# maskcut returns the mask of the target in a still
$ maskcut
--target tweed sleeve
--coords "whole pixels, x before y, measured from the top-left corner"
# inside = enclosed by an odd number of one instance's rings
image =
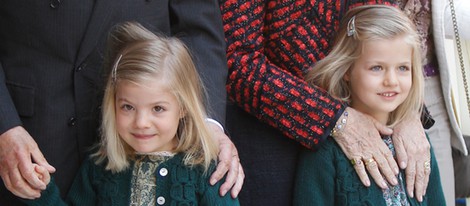
[[[229,75],[226,85],[229,98],[246,111],[260,120],[278,129],[288,137],[294,139],[306,147],[312,149],[316,148],[317,144],[328,135],[331,126],[345,107],[340,102],[333,99],[323,90],[317,87],[311,87],[303,80],[302,73],[315,61],[325,56],[323,52],[328,46],[328,42],[324,37],[330,34],[320,33],[316,27],[310,27],[314,23],[305,17],[305,13],[312,13],[313,6],[303,1],[291,1],[280,3],[257,0],[253,1],[235,0],[221,1],[221,7],[227,46],[227,52]]]
[[[314,86],[309,86],[303,79],[303,74],[316,62],[326,56],[330,49],[334,33],[338,26],[342,14],[348,9],[356,5],[370,3],[378,3],[374,0],[326,1],[305,1],[227,0],[220,3],[227,46],[227,54],[229,71],[226,86],[230,100],[261,121],[267,123],[280,131],[288,137],[294,139],[309,149],[315,149],[321,140],[325,139],[336,121],[345,108],[343,103],[334,99],[321,88]],[[341,2],[349,2],[342,6]]]

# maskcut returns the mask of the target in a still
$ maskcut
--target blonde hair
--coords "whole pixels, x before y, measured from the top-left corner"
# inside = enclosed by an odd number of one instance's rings
[[[391,39],[399,37],[404,37],[405,41],[412,47],[412,84],[410,92],[404,102],[397,107],[389,116],[388,125],[392,126],[406,118],[422,111],[424,96],[424,80],[422,68],[422,61],[420,51],[419,37],[413,23],[405,14],[395,7],[382,5],[366,5],[357,7],[348,11],[342,20],[331,52],[322,60],[316,63],[308,72],[305,78],[308,83],[321,87],[327,90],[329,94],[335,98],[346,102],[350,102],[351,92],[348,84],[343,78],[344,76],[362,54],[363,43],[372,40]],[[352,21],[354,21],[354,32],[351,32]],[[347,35],[350,30],[350,36]]]
[[[115,103],[116,85],[123,80],[137,83],[147,81],[163,81],[175,96],[185,115],[180,119],[176,137],[179,139],[177,147],[173,152],[184,152],[184,165],[194,166],[199,165],[207,171],[212,161],[217,160],[218,149],[205,122],[206,112],[203,103],[204,89],[189,52],[184,43],[176,38],[156,35],[137,23],[127,22],[117,26],[110,34],[108,41],[108,51],[104,65],[108,75],[102,108],[101,140],[98,151],[94,155],[97,159],[96,164],[106,160],[106,169],[116,172],[126,169],[135,152],[118,134],[116,126],[116,107]]]

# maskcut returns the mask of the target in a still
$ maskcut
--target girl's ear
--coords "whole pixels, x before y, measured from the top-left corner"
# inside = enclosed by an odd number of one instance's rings
[[[185,112],[187,111],[183,108],[180,109],[180,114],[179,115],[180,119],[184,118],[185,117],[187,112]]]
[[[343,78],[344,81],[349,82],[350,80],[350,69],[348,69],[344,75]]]

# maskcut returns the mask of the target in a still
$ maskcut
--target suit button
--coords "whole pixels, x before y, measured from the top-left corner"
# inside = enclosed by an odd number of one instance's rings
[[[68,122],[68,126],[72,127],[75,126],[76,122],[76,118],[72,117],[71,117]]]
[[[76,70],[74,71],[78,72],[86,68],[87,64],[85,63],[83,63],[74,69]]]
[[[51,0],[50,2],[50,6],[51,8],[56,9],[59,5],[61,2],[61,0]]]

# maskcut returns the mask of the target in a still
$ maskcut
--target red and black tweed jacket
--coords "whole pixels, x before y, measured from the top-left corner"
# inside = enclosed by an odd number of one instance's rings
[[[226,86],[229,98],[246,111],[261,120],[278,129],[288,137],[294,139],[307,148],[315,149],[319,142],[328,136],[331,129],[345,108],[344,104],[328,95],[322,88],[309,86],[303,79],[303,75],[310,66],[327,55],[330,49],[333,37],[342,16],[348,8],[368,3],[382,3],[382,0],[297,0],[220,0],[226,40],[229,74]]]

